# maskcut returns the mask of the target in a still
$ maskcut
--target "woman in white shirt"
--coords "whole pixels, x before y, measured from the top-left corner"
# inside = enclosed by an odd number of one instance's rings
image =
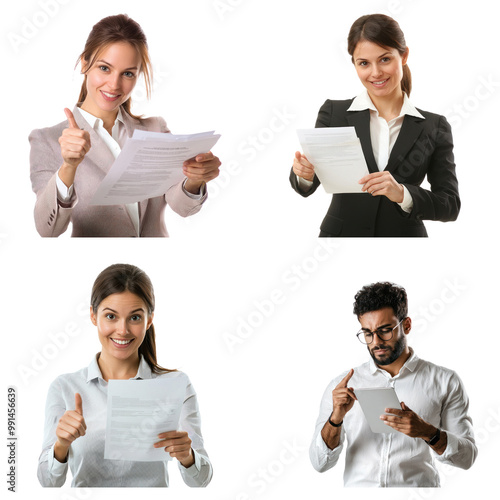
[[[94,194],[127,140],[138,129],[160,132],[170,132],[163,118],[155,117],[145,119],[131,112],[131,96],[140,75],[144,76],[148,97],[151,90],[152,71],[146,37],[139,24],[124,14],[103,18],[93,28],[78,61],[85,76],[78,102],[72,111],[65,108],[66,120],[53,127],[35,130],[30,134],[31,154],[30,158],[32,187],[37,196],[35,208],[35,224],[40,236],[57,237],[65,231],[72,222],[72,236],[168,236],[164,221],[164,211],[167,204],[180,215],[186,217],[199,211],[206,198],[206,183],[218,176],[220,161],[211,152],[200,154],[184,163],[183,168],[185,179],[169,189],[164,195],[125,205],[99,206],[89,204]]]
[[[365,91],[354,99],[339,101],[327,100],[319,112],[316,127],[354,127],[361,144],[369,173],[360,179],[360,193],[334,194],[327,214],[322,223],[320,236],[428,236],[422,220],[453,221],[459,216],[460,204],[453,152],[451,129],[445,117],[415,108],[409,100],[411,89],[411,75],[407,62],[409,52],[403,33],[395,20],[385,15],[376,14],[360,17],[352,26],[348,38],[348,51]],[[309,196],[321,185],[313,166],[301,152],[296,152],[290,177],[291,186],[303,197]],[[426,177],[430,185],[430,190],[419,187]]]
[[[182,372],[162,368],[157,362],[153,321],[155,302],[153,287],[148,276],[137,267],[126,264],[115,264],[102,271],[94,283],[91,300],[91,319],[97,330],[102,349],[93,359],[89,366],[74,373],[59,376],[50,386],[46,405],[43,450],[39,458],[38,477],[42,486],[63,486],[69,465],[73,476],[72,487],[168,486],[167,453],[177,460],[183,481],[190,486],[206,486],[212,478],[212,467],[204,447],[196,394],[187,376]],[[143,462],[104,459],[104,446],[106,427],[107,388],[109,380],[152,379],[160,377],[177,378],[187,387],[181,411],[179,425],[180,431],[161,432],[151,447],[165,449],[165,461]]]

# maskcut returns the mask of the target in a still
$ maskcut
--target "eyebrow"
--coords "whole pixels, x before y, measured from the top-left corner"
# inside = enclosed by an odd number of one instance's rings
[[[387,55],[387,54],[391,55],[392,53],[389,51],[386,52],[379,56],[377,56],[377,59],[381,58]],[[357,58],[356,61],[367,61],[367,59],[361,58]]]
[[[97,63],[103,63],[113,68],[115,67],[113,65],[109,63],[104,60],[98,60]],[[125,71],[133,69],[137,70],[139,68],[136,66],[134,67],[127,68],[123,71]]]
[[[387,328],[391,326],[390,322],[389,324],[385,324],[377,327],[375,330],[375,331],[380,329]],[[366,331],[371,333],[372,331],[366,328],[362,328],[363,331]]]
[[[131,314],[132,314],[136,312],[144,312],[144,309],[142,308],[138,308],[128,313]],[[107,310],[113,312],[113,313],[117,313],[118,312],[109,307],[107,307],[103,309],[103,312]]]

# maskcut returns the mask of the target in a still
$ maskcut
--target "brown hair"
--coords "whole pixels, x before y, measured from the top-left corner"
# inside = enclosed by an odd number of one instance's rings
[[[155,299],[153,287],[150,279],[145,272],[135,266],[128,264],[114,264],[102,271],[95,280],[92,290],[91,299],[91,306],[94,314],[97,314],[98,307],[103,300],[110,295],[128,291],[136,295],[143,300],[147,307],[149,316],[153,313],[155,305]],[[164,368],[158,365],[156,354],[155,331],[152,323],[147,331],[143,342],[139,348],[139,353],[149,365],[153,373],[161,373],[175,371]]]
[[[360,41],[368,41],[385,48],[395,48],[402,57],[406,53],[407,48],[404,35],[398,23],[390,17],[382,14],[374,14],[361,17],[355,21],[350,30],[348,37],[348,52],[352,57],[356,47]],[[409,98],[411,91],[411,73],[407,64],[403,66],[403,76],[401,82],[402,91],[406,93]]]
[[[147,39],[140,25],[125,14],[121,14],[107,17],[95,24],[86,42],[84,50],[78,58],[76,66],[81,62],[82,64],[82,72],[85,76],[82,86],[78,102],[83,102],[87,95],[87,74],[93,66],[98,57],[106,48],[115,43],[126,42],[133,46],[137,51],[141,59],[141,71],[145,80],[147,96],[149,98],[151,94],[152,68],[148,50]],[[136,116],[131,113],[131,97],[122,106],[129,115],[139,120],[141,116]]]

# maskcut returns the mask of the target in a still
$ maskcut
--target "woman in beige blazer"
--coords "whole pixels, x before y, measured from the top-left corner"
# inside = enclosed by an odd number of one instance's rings
[[[186,217],[199,211],[206,198],[206,183],[218,176],[220,161],[210,152],[199,155],[183,164],[185,179],[168,190],[164,195],[128,205],[94,206],[89,203],[98,186],[107,173],[127,139],[137,129],[159,132],[169,132],[164,119],[157,117],[144,119],[132,114],[130,97],[139,76],[143,74],[149,95],[151,87],[151,69],[146,38],[140,26],[125,14],[105,18],[95,25],[79,58],[85,76],[78,104],[71,110],[65,109],[67,120],[49,128],[34,130],[30,135],[31,153],[30,158],[32,187],[37,196],[35,208],[35,225],[41,236],[54,237],[63,233],[72,221],[72,236],[115,236],[168,236],[164,221],[164,210],[167,204],[181,216]]]

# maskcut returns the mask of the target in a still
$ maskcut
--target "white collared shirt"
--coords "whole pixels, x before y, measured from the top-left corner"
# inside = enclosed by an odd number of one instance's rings
[[[439,455],[422,439],[409,437],[402,433],[373,433],[370,428],[357,401],[345,417],[342,425],[339,446],[331,451],[321,437],[321,430],[333,411],[332,391],[347,373],[342,374],[331,381],[324,392],[313,438],[310,448],[310,458],[313,466],[318,472],[323,472],[335,466],[345,445],[346,457],[344,476],[344,486],[375,487],[436,487],[440,485],[439,475],[434,460],[450,465],[466,469],[472,465],[477,455],[472,426],[472,421],[468,414],[469,402],[462,382],[455,372],[420,359],[411,351],[411,355],[395,378],[379,367],[372,360],[354,369],[354,374],[348,383],[352,388],[394,387],[399,399],[428,423],[447,433],[447,446],[443,454]]]
[[[372,148],[377,166],[381,172],[386,168],[390,154],[399,135],[405,115],[410,115],[425,119],[412,104],[405,93],[402,107],[399,116],[387,122],[384,118],[380,117],[377,109],[371,100],[366,89],[354,99],[347,111],[361,111],[366,109],[370,109],[370,133]],[[407,188],[403,184],[404,194],[404,199],[399,205],[405,212],[410,213],[413,206],[413,200]],[[312,185],[312,181],[308,181],[298,177],[299,185],[306,189]]]
[[[107,394],[107,383],[102,376],[95,356],[89,366],[74,373],[59,376],[50,386],[46,403],[43,447],[38,466],[38,477],[42,486],[60,487],[65,483],[68,465],[73,476],[72,487],[103,487],[136,486],[155,487],[168,486],[169,482],[167,466],[169,462],[135,462],[104,459],[104,449],[106,422]],[[212,475],[212,467],[204,447],[200,424],[200,415],[195,391],[187,376],[183,372],[177,371],[160,374],[153,373],[147,362],[141,357],[138,373],[133,379],[148,379],[160,377],[185,377],[187,381],[186,393],[180,417],[179,430],[188,432],[194,452],[195,463],[190,468],[185,468],[178,462],[180,472],[185,483],[190,486],[205,486],[210,482]],[[60,463],[54,456],[55,433],[59,420],[66,410],[74,409],[74,396],[77,391],[82,396],[83,413],[87,427],[86,434],[72,442],[66,463]]]

